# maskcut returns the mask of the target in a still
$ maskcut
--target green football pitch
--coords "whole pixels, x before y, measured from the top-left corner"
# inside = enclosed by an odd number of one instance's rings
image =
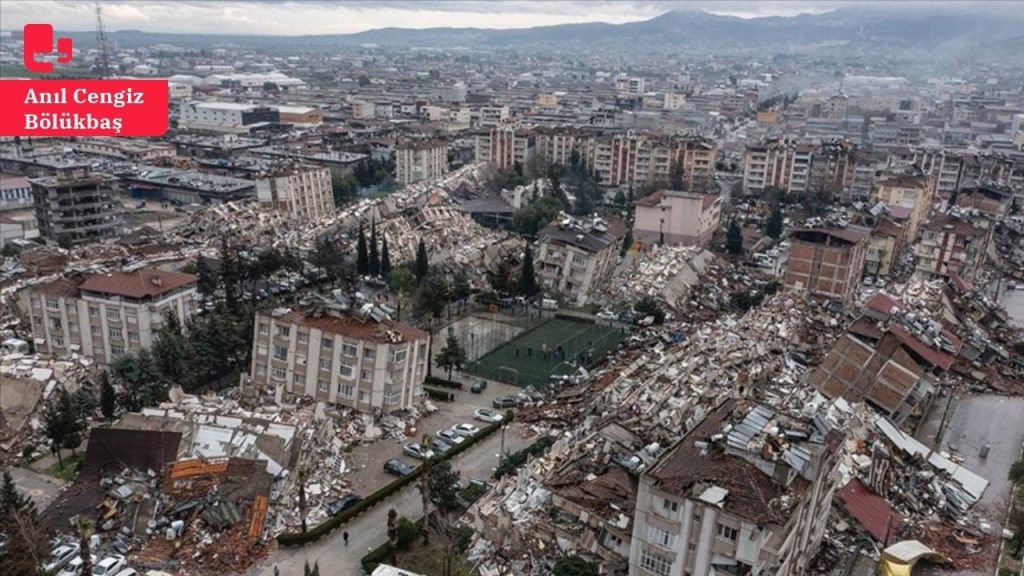
[[[562,375],[574,372],[574,361],[585,366],[615,348],[625,335],[617,328],[589,324],[562,319],[552,319],[522,334],[498,347],[467,368],[467,372],[485,378],[522,386],[536,386],[546,384],[552,375]]]

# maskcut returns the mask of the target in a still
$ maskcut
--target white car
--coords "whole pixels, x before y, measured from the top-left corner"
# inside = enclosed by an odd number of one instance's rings
[[[52,551],[51,556],[52,560],[44,564],[44,571],[48,573],[53,573],[66,565],[79,554],[79,546],[76,542],[71,544],[60,545]]]
[[[56,576],[82,576],[83,570],[83,561],[80,556],[75,556]],[[94,555],[91,556],[94,567],[95,566],[96,558]]]
[[[480,429],[476,426],[468,423],[463,423],[453,427],[451,430],[457,434],[463,437],[469,437],[474,435],[478,433]]]
[[[124,556],[118,555],[114,555],[104,559],[92,567],[92,576],[113,576],[123,569],[125,568],[126,560]]]
[[[436,437],[449,444],[455,446],[464,442],[465,438],[453,429],[445,429],[437,432]]]
[[[115,576],[139,576],[138,572],[132,568],[126,568],[115,574]]]
[[[503,421],[503,416],[499,413],[490,409],[483,408],[477,410],[474,417],[478,420],[489,423],[495,423]]]
[[[428,460],[434,458],[434,452],[429,449],[425,450],[417,443],[410,443],[405,445],[404,452],[408,455],[421,460]]]

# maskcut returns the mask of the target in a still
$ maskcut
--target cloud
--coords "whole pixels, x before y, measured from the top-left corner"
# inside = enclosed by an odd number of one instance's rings
[[[389,2],[330,2],[322,0],[227,1],[165,0],[104,0],[102,4],[107,30],[134,29],[155,32],[284,35],[351,33],[386,27],[420,28],[443,27],[517,28],[583,22],[621,23],[648,19],[670,10],[702,10],[741,17],[788,16],[804,13],[816,13],[855,6],[860,8],[897,9],[908,4],[841,1],[706,1],[676,2],[667,0],[643,1],[549,1],[527,0],[492,1],[474,0],[396,0]],[[30,22],[49,22],[61,30],[90,30],[95,27],[94,3],[75,0],[3,0],[0,4],[0,21],[5,29],[17,29]],[[999,3],[950,2],[937,4],[945,8],[1000,9]],[[920,8],[923,3],[909,2],[910,9]]]

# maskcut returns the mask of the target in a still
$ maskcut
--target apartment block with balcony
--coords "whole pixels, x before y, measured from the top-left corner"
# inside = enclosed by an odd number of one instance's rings
[[[786,290],[805,290],[815,297],[848,303],[852,301],[864,269],[869,229],[855,226],[843,228],[803,228],[792,231],[789,238],[791,243],[784,283]]]
[[[988,248],[992,240],[994,228],[991,221],[986,217],[959,212],[954,209],[949,213],[939,213],[923,224],[920,241],[914,246],[917,259],[916,271],[927,277],[949,277],[949,273],[955,273],[963,279],[973,282],[983,266]]]
[[[367,413],[377,411],[388,413],[412,408],[421,398],[429,360],[429,333],[411,326],[384,319],[337,311],[294,310],[285,308],[256,314],[250,378],[253,386],[352,408]]]
[[[617,262],[626,227],[624,222],[618,219],[576,218],[561,215],[559,219],[547,226],[538,233],[538,249],[536,257],[535,268],[546,297],[560,295],[564,300],[580,305],[586,304],[592,291],[609,280]]]
[[[532,128],[526,128],[507,125],[493,127],[485,133],[478,134],[475,141],[476,155],[476,162],[489,162],[501,169],[511,170],[517,163],[524,167],[535,152],[536,137]]]
[[[658,244],[675,245],[707,245],[720,224],[722,198],[716,195],[666,190],[659,190],[648,196],[636,201],[633,235],[635,241],[647,246]]]
[[[630,576],[702,576],[713,574],[796,576],[806,575],[828,523],[832,497],[840,479],[837,470],[843,433],[827,427],[826,420],[779,413],[768,407],[739,400],[730,400],[715,408],[641,477],[636,501],[629,561]]]
[[[111,189],[112,178],[106,175],[92,173],[91,165],[71,163],[58,165],[55,176],[29,179],[32,189],[33,199],[40,236],[51,243],[68,242],[75,244],[102,240],[113,237],[121,232],[120,204],[115,201]]]
[[[333,214],[335,210],[331,173],[329,168],[306,166],[288,168],[256,181],[256,195],[262,207],[290,215],[302,220],[314,220]]]
[[[143,269],[130,272],[119,272],[62,278],[27,289],[20,295],[22,307],[30,319],[36,351],[55,356],[76,353],[92,358],[100,364],[109,365],[122,355],[151,347],[168,311],[175,314],[183,325],[199,306],[195,303],[197,276],[155,269]]]
[[[437,180],[448,172],[448,144],[442,140],[408,141],[398,145],[396,152],[396,169],[398,182],[402,184],[408,184],[416,182]]]
[[[877,200],[885,203],[889,206],[905,208],[911,210],[906,230],[907,240],[911,242],[916,238],[921,224],[927,217],[931,210],[934,196],[934,187],[932,177],[914,168],[910,167],[899,172],[886,174],[878,181]]]

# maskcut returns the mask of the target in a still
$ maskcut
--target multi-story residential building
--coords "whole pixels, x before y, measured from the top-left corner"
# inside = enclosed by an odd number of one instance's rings
[[[100,240],[116,236],[120,231],[121,222],[119,204],[114,200],[111,190],[112,177],[92,172],[91,163],[70,163],[56,166],[56,175],[30,179],[36,215],[40,236],[50,242],[62,242],[79,243]]]
[[[668,182],[670,175],[677,165],[682,168],[684,187],[689,191],[703,191],[708,189],[713,181],[717,149],[714,140],[698,137],[657,137],[642,133],[630,133],[591,137],[585,145],[587,166],[603,185],[613,187],[640,187],[649,182]]]
[[[507,125],[492,127],[488,132],[476,135],[476,162],[489,162],[502,169],[512,169],[517,163],[524,167],[535,151],[536,138],[533,129]]]
[[[916,238],[920,225],[927,217],[931,210],[934,196],[934,190],[931,176],[917,170],[912,167],[901,172],[884,175],[878,182],[877,200],[885,203],[889,206],[906,208],[911,211],[907,226],[907,239],[910,243]]]
[[[809,144],[798,144],[787,140],[771,139],[766,142],[747,146],[744,163],[743,190],[745,194],[760,194],[766,187],[774,187],[789,193],[803,193],[807,191],[812,157],[814,147]]]
[[[645,91],[645,78],[641,77],[627,77],[623,76],[615,79],[615,89],[617,94],[621,96],[632,97],[638,97],[643,95]]]
[[[867,250],[865,254],[865,274],[872,276],[887,277],[892,271],[893,264],[897,262],[905,245],[906,230],[904,226],[893,219],[884,217],[878,219],[869,236]]]
[[[256,192],[258,200],[263,207],[290,215],[303,220],[315,220],[334,213],[335,207],[333,194],[331,172],[329,168],[306,166],[295,166],[286,168],[268,175],[256,181]]]
[[[410,141],[399,144],[396,149],[396,163],[397,179],[400,184],[407,184],[422,181],[430,181],[438,179],[448,172],[448,144],[442,140],[425,140],[423,141]]]
[[[1012,206],[1014,195],[1013,190],[1007,187],[989,184],[963,188],[956,194],[955,205],[961,208],[978,210],[989,218],[998,218],[1008,215]]]
[[[805,228],[794,230],[790,235],[791,242],[784,281],[787,290],[806,290],[813,296],[847,303],[852,300],[864,269],[869,229],[850,225],[844,228]]]
[[[989,218],[976,214],[972,215],[953,210],[949,213],[938,213],[924,223],[920,240],[915,246],[917,261],[916,270],[927,277],[947,277],[954,272],[963,279],[973,282],[985,261],[987,249],[992,237],[994,228]]]
[[[587,302],[592,290],[609,279],[617,262],[623,238],[626,232],[625,223],[618,219],[574,218],[560,214],[559,219],[547,226],[538,233],[539,248],[537,253],[535,268],[545,290],[555,292],[567,301],[582,305]]]
[[[659,190],[646,197],[636,201],[633,234],[634,241],[645,245],[664,244],[705,245],[710,241],[721,220],[721,197],[716,195],[668,190]]]
[[[119,357],[151,346],[168,312],[175,314],[183,325],[197,308],[195,301],[197,277],[193,275],[156,269],[143,269],[133,271],[64,278],[30,288],[21,294],[22,307],[30,319],[36,350],[45,354],[56,355],[78,353],[91,358],[102,364],[111,364]]]
[[[629,564],[630,576],[691,576],[727,573],[745,575],[798,576],[806,575],[828,522],[832,498],[839,481],[837,470],[843,433],[827,428],[826,420],[785,415],[767,407],[738,400],[730,400],[714,409],[641,476],[634,517]]]
[[[255,314],[251,377],[253,384],[366,412],[379,411],[386,413],[408,409],[420,400],[429,360],[430,337],[427,332],[386,318],[331,310],[303,311],[284,308]]]
[[[573,153],[575,149],[580,156],[580,162],[585,160],[583,155],[588,137],[584,134],[576,130],[561,128],[541,128],[536,131],[536,154],[551,164],[560,164],[566,166],[570,165]]]
[[[33,201],[32,188],[27,178],[23,176],[19,176],[4,174],[0,174],[0,211],[13,210],[28,208],[33,205]]]

